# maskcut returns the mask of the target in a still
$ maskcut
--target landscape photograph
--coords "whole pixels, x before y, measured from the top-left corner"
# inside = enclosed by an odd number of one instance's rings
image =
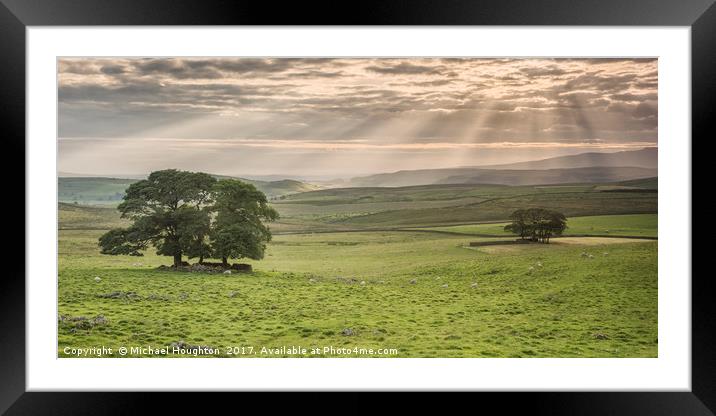
[[[64,358],[658,358],[658,60],[654,58],[388,57],[58,57],[57,196],[58,200],[57,357]]]

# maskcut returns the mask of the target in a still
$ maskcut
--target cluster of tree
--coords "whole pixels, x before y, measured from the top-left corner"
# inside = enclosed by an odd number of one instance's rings
[[[218,180],[206,173],[182,171],[171,169],[151,173],[147,179],[131,184],[118,207],[122,217],[134,221],[130,227],[111,230],[100,237],[99,244],[102,254],[139,256],[151,245],[157,249],[157,254],[173,257],[175,267],[181,266],[183,255],[203,261],[207,258],[221,258],[224,265],[228,265],[228,259],[248,258],[255,259],[263,258],[266,243],[271,239],[270,229],[263,223],[278,219],[278,213],[268,205],[266,196],[252,185],[235,179]]]
[[[549,239],[555,235],[561,235],[567,227],[566,222],[566,217],[561,213],[554,211],[538,208],[531,208],[517,210],[510,215],[511,223],[505,226],[504,230],[518,235],[523,239],[528,239],[536,242],[549,243]]]

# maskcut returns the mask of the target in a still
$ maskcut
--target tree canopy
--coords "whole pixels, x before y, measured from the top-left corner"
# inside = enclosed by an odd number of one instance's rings
[[[527,239],[538,242],[548,243],[551,237],[557,235],[561,235],[567,227],[567,220],[564,214],[554,211],[538,208],[531,208],[527,209],[521,209],[513,212],[510,216],[511,223],[505,226],[504,230],[518,235],[523,239]]]
[[[129,227],[111,230],[100,237],[99,244],[102,254],[139,256],[150,246],[155,246],[158,255],[173,256],[175,268],[181,266],[183,255],[200,260],[214,256],[221,258],[224,264],[231,258],[263,259],[265,244],[271,237],[270,229],[262,222],[278,219],[278,213],[268,205],[266,196],[252,185],[231,179],[218,181],[209,174],[170,169],[151,173],[147,179],[131,184],[118,208],[122,217],[134,221]]]
[[[218,182],[214,188],[216,201],[214,206],[216,216],[211,236],[213,242],[212,246],[215,256],[222,259],[223,264],[227,264],[227,258],[239,258],[246,257],[256,259],[263,258],[266,243],[272,238],[269,228],[263,223],[278,219],[278,213],[268,205],[266,196],[252,185],[236,180],[231,179]]]

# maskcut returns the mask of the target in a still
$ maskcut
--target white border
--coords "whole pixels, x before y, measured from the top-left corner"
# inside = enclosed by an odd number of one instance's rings
[[[691,229],[690,128],[690,28],[505,27],[367,28],[200,28],[98,27],[88,28],[28,27],[27,32],[27,251],[27,390],[221,390],[256,389],[459,389],[482,390],[671,390],[690,391],[690,278]],[[442,56],[659,57],[659,237],[659,359],[363,359],[131,359],[57,359],[56,338],[57,264],[47,260],[56,258],[56,57],[62,56]]]

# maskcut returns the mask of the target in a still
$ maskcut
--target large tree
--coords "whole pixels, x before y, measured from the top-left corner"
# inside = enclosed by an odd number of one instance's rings
[[[264,224],[278,218],[278,212],[269,206],[265,194],[258,190],[252,185],[238,180],[229,179],[218,181],[214,187],[214,201],[213,209],[216,213],[211,235],[211,245],[214,256],[221,258],[224,265],[228,265],[228,259],[248,258],[255,259],[263,258],[266,244],[271,238],[270,229]]]
[[[115,254],[138,255],[150,245],[156,247],[158,255],[173,256],[175,268],[181,266],[183,254],[187,252],[194,255],[203,255],[210,219],[210,212],[206,207],[212,202],[211,197],[216,180],[211,175],[170,169],[151,173],[147,179],[136,182],[129,186],[122,202],[118,207],[122,217],[134,221],[128,228],[114,229],[100,237],[99,242],[102,254]]]

